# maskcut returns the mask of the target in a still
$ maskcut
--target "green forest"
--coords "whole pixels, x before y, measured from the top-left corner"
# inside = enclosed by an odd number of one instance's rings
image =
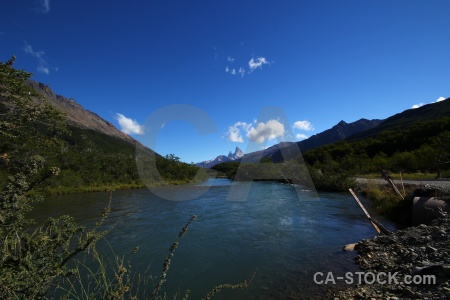
[[[121,299],[133,299],[131,280],[129,276],[130,266],[119,257],[104,257],[95,250],[96,242],[107,234],[104,222],[111,212],[111,199],[96,223],[88,229],[74,221],[73,217],[66,215],[55,218],[50,217],[40,225],[28,217],[35,204],[43,201],[42,191],[72,192],[94,190],[99,187],[108,189],[138,186],[142,186],[136,166],[134,145],[96,132],[67,126],[64,113],[58,111],[27,84],[31,74],[13,67],[15,57],[4,63],[0,62],[0,183],[2,187],[0,194],[0,299],[45,299],[57,290],[64,299],[80,298]],[[159,176],[152,184],[184,183],[195,179],[206,178],[207,173],[190,164],[183,163],[173,154],[162,157],[147,149],[144,158],[151,163],[146,171],[153,175],[158,172]],[[87,283],[80,276],[80,265],[73,264],[80,255],[90,255],[100,268]],[[83,284],[96,284],[95,292],[83,294]],[[105,259],[109,261],[113,268],[111,273],[105,269]],[[152,299],[159,297],[159,290],[155,289]],[[184,229],[193,221],[194,216]],[[81,289],[74,287],[80,285]]]
[[[14,59],[2,64],[2,93],[0,97],[0,113],[2,117],[0,132],[0,153],[3,159],[3,165],[0,171],[0,184],[5,184],[9,176],[16,172],[13,166],[29,157],[40,155],[43,159],[44,169],[54,168],[58,170],[57,176],[52,176],[37,183],[34,190],[50,193],[62,193],[107,190],[119,188],[132,188],[144,186],[137,169],[135,160],[136,154],[135,145],[123,140],[92,130],[75,127],[66,124],[64,113],[56,110],[38,94],[26,84],[31,74],[23,71],[14,70],[12,66]],[[173,153],[163,157],[149,150],[149,159],[153,162],[147,165],[151,172],[159,172],[160,176],[155,178],[151,185],[174,184],[180,184],[192,181],[198,172],[197,180],[207,178],[207,170],[200,169],[192,164],[183,163]]]
[[[316,188],[321,190],[346,191],[355,185],[353,177],[371,174],[376,174],[381,177],[381,171],[386,170],[390,172],[407,174],[414,173],[422,173],[418,176],[432,176],[433,178],[450,177],[450,117],[442,116],[438,118],[426,120],[422,118],[401,127],[395,126],[387,126],[381,131],[366,137],[350,139],[314,148],[304,152],[301,156],[282,162],[280,166],[272,162],[270,158],[263,159],[260,164],[229,162],[219,164],[213,167],[219,175],[237,180],[248,180],[252,178],[257,179],[261,177],[279,179],[281,174],[287,175],[285,182],[296,178],[302,170],[293,166],[306,165]],[[287,172],[282,169],[291,168]],[[248,174],[247,178],[241,174]]]
[[[303,156],[308,165],[317,169],[330,170],[336,170],[340,169],[355,175],[360,175],[372,173],[378,173],[382,170],[388,170],[393,172],[416,173],[434,173],[437,178],[448,176],[450,153],[450,117],[442,117],[442,118],[426,121],[417,122],[405,128],[392,130],[388,129],[382,131],[376,135],[359,140],[348,140],[318,147],[304,153]]]

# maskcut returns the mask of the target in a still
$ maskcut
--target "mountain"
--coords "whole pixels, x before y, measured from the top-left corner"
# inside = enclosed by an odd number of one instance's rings
[[[184,163],[170,157],[163,157],[143,145],[94,113],[85,109],[74,100],[55,94],[48,85],[30,80],[28,72],[16,77],[16,71],[8,64],[0,64],[1,83],[0,108],[3,117],[13,123],[3,122],[0,149],[1,154],[13,157],[18,162],[31,155],[41,155],[44,159],[46,168],[56,168],[59,176],[53,176],[40,184],[39,188],[41,192],[58,193],[107,190],[114,188],[130,188],[171,183],[178,184],[207,179],[208,175],[205,170],[200,170],[193,165]],[[45,102],[57,110],[63,112],[66,117],[65,131],[49,125],[61,120],[62,115],[52,117],[53,112],[40,105]],[[4,185],[13,170],[0,168],[0,185]],[[19,140],[14,133],[19,127],[25,140]],[[29,98],[24,95],[34,95],[33,90],[41,96]],[[35,114],[41,110],[44,114]],[[17,126],[12,120],[17,120]],[[238,150],[234,155],[239,156]],[[50,118],[47,123],[46,117]]]
[[[246,154],[238,160],[241,161],[247,162],[251,162],[255,163],[265,159],[271,159],[272,161],[273,156],[277,153],[281,153],[281,149],[287,149],[288,152],[290,147],[296,144],[295,142],[281,142],[281,143],[271,146],[263,150],[253,152]]]
[[[105,120],[95,113],[85,109],[72,98],[66,98],[60,95],[55,94],[49,87],[48,85],[41,83],[29,80],[28,85],[30,86],[40,94],[46,98],[50,104],[57,108],[57,109],[66,113],[69,126],[73,126],[82,129],[94,130],[95,131],[109,136],[114,137],[135,145],[137,141],[128,135],[119,130],[111,123]]]
[[[405,110],[386,119],[374,128],[351,135],[348,139],[353,140],[363,139],[368,137],[375,136],[382,131],[403,129],[415,124],[422,122],[427,122],[445,117],[450,117],[450,97],[445,100],[425,105],[418,108]]]
[[[237,148],[236,146],[234,154],[231,150],[227,156],[223,155],[218,156],[214,159],[200,162],[196,164],[196,166],[206,168],[210,168],[215,165],[219,163],[233,161],[239,159],[244,156],[244,154],[242,150],[238,147]]]
[[[247,162],[258,162],[265,159],[265,160],[269,159],[274,162],[279,162],[297,156],[299,152],[298,146],[302,152],[319,146],[343,140],[356,133],[364,131],[375,127],[383,121],[376,119],[373,120],[361,119],[351,123],[346,123],[345,121],[341,121],[333,127],[318,134],[314,135],[307,139],[299,142],[282,142],[272,146],[264,150],[254,152],[247,154],[239,160]]]
[[[318,134],[314,135],[307,139],[299,142],[298,144],[300,147],[301,151],[306,151],[313,148],[323,145],[333,143],[338,141],[343,140],[355,134],[369,130],[375,128],[384,121],[377,119],[368,120],[363,118],[351,123],[346,123],[345,121],[341,121],[333,127]]]

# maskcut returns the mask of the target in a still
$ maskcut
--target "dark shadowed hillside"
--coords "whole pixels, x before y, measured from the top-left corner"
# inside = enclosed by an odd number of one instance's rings
[[[354,134],[349,137],[349,140],[361,139],[377,135],[379,133],[386,130],[390,130],[403,129],[411,125],[416,124],[420,122],[427,122],[432,121],[438,119],[442,117],[450,117],[450,101],[446,100],[421,106],[421,107],[413,109],[409,109],[402,112],[394,115],[388,118],[383,121],[377,126],[371,129]]]
[[[261,159],[270,160],[274,162],[280,162],[286,159],[292,158],[298,154],[298,146],[302,152],[303,152],[316,147],[332,143],[346,139],[353,134],[373,128],[383,121],[376,119],[374,120],[361,119],[351,123],[346,123],[345,121],[341,121],[336,125],[331,128],[302,141],[296,143],[292,142],[283,142],[270,147],[264,150],[251,153],[245,155],[241,160],[248,162],[259,162]]]
[[[376,119],[368,120],[363,118],[359,120],[351,123],[346,123],[345,121],[341,121],[333,127],[318,134],[314,135],[309,138],[298,143],[302,151],[306,151],[319,146],[324,145],[343,140],[357,133],[364,132],[371,129],[376,128],[383,120]]]

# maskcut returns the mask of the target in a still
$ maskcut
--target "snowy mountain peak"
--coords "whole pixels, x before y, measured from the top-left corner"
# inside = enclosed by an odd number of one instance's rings
[[[222,162],[232,161],[240,158],[244,156],[244,154],[242,150],[238,147],[235,147],[235,152],[229,151],[229,153],[227,156],[223,155],[218,156],[214,159],[201,162],[197,163],[196,166],[207,168],[210,168],[215,165]]]
[[[233,151],[229,151],[228,157],[233,160],[243,157],[244,155],[243,151],[238,147],[236,147],[234,153],[231,152]]]

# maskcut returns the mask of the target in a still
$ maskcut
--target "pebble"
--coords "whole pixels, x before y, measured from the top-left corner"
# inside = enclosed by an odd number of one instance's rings
[[[358,267],[361,271],[374,273],[381,272],[398,272],[398,278],[399,283],[403,281],[405,275],[418,274],[430,274],[436,276],[436,285],[394,284],[381,284],[361,285],[340,291],[335,299],[389,299],[393,300],[400,299],[450,299],[450,216],[445,214],[443,218],[437,219],[428,225],[421,225],[397,231],[388,236],[381,236],[368,240],[361,241],[355,249],[359,255],[355,259]]]

